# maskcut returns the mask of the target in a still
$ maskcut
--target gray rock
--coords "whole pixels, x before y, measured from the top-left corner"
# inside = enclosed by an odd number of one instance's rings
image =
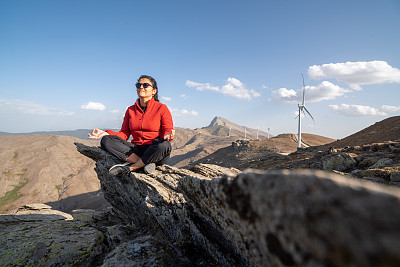
[[[377,183],[384,184],[388,184],[388,180],[387,182],[385,179],[378,177],[362,177],[362,179],[369,181],[371,181]]]
[[[393,162],[393,160],[388,158],[384,158],[377,160],[374,165],[371,166],[371,168],[381,168],[392,164]]]
[[[175,266],[184,266],[183,260],[177,261],[173,251],[166,249],[154,243],[154,238],[150,235],[145,235],[123,243],[110,252],[105,259],[102,265],[103,267],[114,266]],[[191,266],[188,263],[187,266]]]
[[[17,214],[11,215],[14,219],[0,221],[0,266],[61,266],[68,265],[91,266],[97,263],[98,258],[102,258],[106,248],[103,242],[104,238],[103,234],[99,231],[85,222],[77,220],[65,220],[65,218],[52,221],[47,219],[47,217],[64,217],[57,214],[25,214],[19,215],[21,208]],[[52,210],[45,208],[44,210],[48,212]],[[32,209],[32,206],[27,207]]]
[[[52,207],[48,205],[40,203],[34,203],[30,204],[26,204],[24,205],[19,209],[17,210],[47,210],[52,209]]]
[[[116,162],[99,148],[92,148],[77,144],[78,151],[97,160],[96,168],[106,199],[133,221],[138,229],[152,228],[156,232],[161,231],[170,244],[183,247],[196,247],[196,254],[208,255],[208,263],[223,266],[400,266],[400,256],[398,249],[400,242],[400,189],[390,188],[359,179],[350,179],[342,176],[319,171],[287,171],[265,172],[251,170],[238,174],[233,174],[227,169],[204,165],[209,173],[211,169],[217,169],[224,174],[216,178],[207,177],[192,171],[173,168],[165,165],[157,168],[155,175],[136,173],[121,177],[108,175],[108,168]],[[130,255],[136,255],[138,246],[152,249],[152,244],[146,241],[140,245],[128,244],[122,245],[130,251]],[[341,156],[351,164],[355,164],[347,156]],[[328,166],[337,166],[334,159]],[[111,253],[105,263],[113,258]]]
[[[163,252],[154,247],[152,243],[152,236],[144,236],[134,240],[123,243],[107,255],[107,256],[102,265],[103,266],[160,266],[161,264],[160,259],[164,258],[163,257]]]
[[[73,220],[73,217],[69,214],[56,210],[52,210],[50,206],[43,204],[27,204],[19,208],[15,214],[0,215],[0,222],[18,222],[27,221],[25,222],[32,221],[47,221],[68,220]]]
[[[353,169],[356,166],[357,162],[347,153],[343,153],[339,154],[335,154],[331,157],[323,162],[323,170],[334,170],[343,172],[349,170]]]
[[[380,178],[388,181],[390,180],[390,176],[391,172],[389,170],[381,169],[368,169],[366,170],[361,170],[360,173],[361,177],[366,178],[364,177]]]
[[[356,177],[361,178],[361,170],[357,169],[356,169],[352,171],[351,174],[352,176]]]
[[[232,146],[234,150],[239,151],[248,147],[250,143],[250,141],[248,140],[238,140],[234,142],[232,142]]]
[[[392,172],[390,176],[390,181],[395,182],[400,182],[400,172]]]

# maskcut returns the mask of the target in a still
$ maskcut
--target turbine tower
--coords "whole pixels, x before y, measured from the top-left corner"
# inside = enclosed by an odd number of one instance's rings
[[[259,136],[259,123],[257,129],[256,139],[258,140]]]
[[[313,117],[312,116],[305,106],[305,88],[304,77],[302,73],[303,85],[303,90],[302,103],[300,104],[298,104],[298,115],[296,118],[298,117],[298,148],[301,148],[301,112],[303,112],[305,116],[306,115],[304,111],[305,111],[309,114],[313,121],[314,121]]]

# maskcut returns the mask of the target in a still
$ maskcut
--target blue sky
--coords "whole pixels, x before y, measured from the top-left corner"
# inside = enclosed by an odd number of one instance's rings
[[[137,98],[134,84],[140,75],[147,74],[156,78],[162,100],[171,109],[176,127],[193,128],[207,126],[214,116],[221,116],[238,124],[267,131],[268,126],[272,134],[297,133],[296,106],[301,101],[302,73],[306,84],[306,106],[315,119],[315,123],[308,117],[303,119],[303,131],[333,138],[342,138],[388,117],[400,115],[400,0],[366,1],[234,1],[100,1],[15,1],[1,0],[0,6],[0,131],[15,132],[26,132],[46,130],[71,130],[81,128],[117,128],[121,125],[124,112]]]

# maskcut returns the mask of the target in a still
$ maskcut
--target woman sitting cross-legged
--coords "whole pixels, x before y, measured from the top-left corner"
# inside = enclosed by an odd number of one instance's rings
[[[156,80],[150,76],[142,75],[136,84],[138,99],[135,104],[129,107],[126,111],[122,126],[120,131],[116,132],[109,130],[104,131],[97,128],[93,129],[92,133],[88,134],[90,139],[101,139],[101,147],[125,163],[112,166],[109,171],[111,175],[116,175],[124,171],[134,171],[144,167],[144,173],[151,173],[155,171],[156,165],[165,164],[169,158],[172,149],[170,142],[174,139],[175,133],[171,114],[167,106],[159,102],[158,97],[158,90]],[[127,141],[132,134],[132,139],[131,143]]]

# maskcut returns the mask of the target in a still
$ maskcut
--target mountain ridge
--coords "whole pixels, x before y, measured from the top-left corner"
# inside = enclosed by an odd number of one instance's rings
[[[257,139],[257,132],[260,139],[273,137],[273,135],[264,132],[259,130],[244,126],[239,125],[219,116],[215,116],[209,125],[201,128],[197,128],[193,131],[205,131],[211,135],[220,136],[229,136],[245,137],[245,130],[246,132],[246,138],[251,139]],[[47,131],[38,131],[22,133],[16,133],[6,132],[0,131],[0,136],[5,135],[49,135],[47,134],[56,135],[69,136],[79,138],[85,140],[90,140],[88,137],[88,133],[92,131],[92,129],[77,129],[75,130],[69,130]],[[176,127],[176,130],[193,130],[188,128]],[[113,128],[106,128],[118,131],[120,129]]]

